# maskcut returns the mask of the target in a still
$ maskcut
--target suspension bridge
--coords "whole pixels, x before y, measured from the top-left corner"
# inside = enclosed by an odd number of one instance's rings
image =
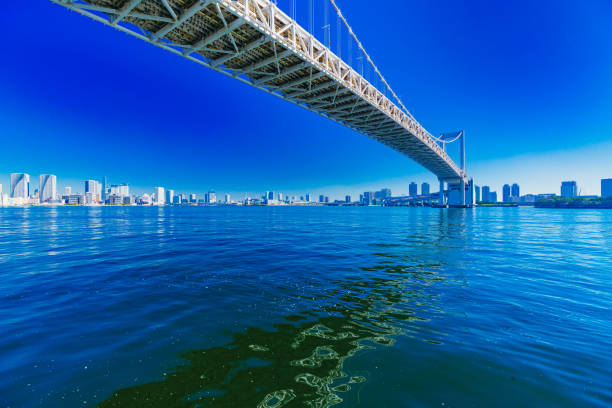
[[[413,117],[385,79],[364,48],[334,0],[324,0],[323,43],[314,36],[313,0],[310,1],[309,29],[303,28],[295,19],[295,0],[291,4],[291,17],[270,0],[50,0],[57,4],[194,62],[222,73],[314,112],[372,138],[409,157],[436,175],[440,181],[440,191],[445,191],[445,183],[449,183],[447,193],[440,196],[440,204],[473,205],[472,181],[467,178],[465,167],[464,134],[433,136]],[[447,143],[459,139],[462,147],[461,166],[457,166],[447,153],[445,147]],[[336,52],[332,51],[328,6],[332,8],[337,18]],[[347,33],[347,58],[342,58],[341,32]],[[356,47],[362,67],[355,70],[351,50]],[[378,86],[367,80],[371,71]],[[366,60],[368,72],[363,74]]]

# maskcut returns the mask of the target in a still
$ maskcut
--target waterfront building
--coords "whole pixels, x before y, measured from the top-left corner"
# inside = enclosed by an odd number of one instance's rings
[[[346,195],[345,198],[345,203],[351,203],[351,197],[350,195]]]
[[[503,202],[506,203],[510,202],[511,193],[511,189],[509,184],[504,184],[503,187],[502,192]]]
[[[414,196],[418,195],[418,187],[417,183],[413,182],[412,181],[409,185],[409,194],[410,196]]]
[[[517,199],[521,198],[520,197],[520,188],[518,184],[517,183],[513,183],[511,189],[511,196]],[[514,201],[516,201],[515,199]]]
[[[311,202],[311,194],[309,193],[307,193],[305,199],[306,202]]]
[[[475,186],[475,198],[476,202],[480,202],[481,200],[481,190],[480,186]]]
[[[72,194],[72,190],[70,186],[66,186],[64,189],[65,191],[64,195],[67,196],[71,195]]]
[[[230,194],[225,194],[225,204],[229,204],[231,203]]]
[[[576,181],[563,181],[561,185],[561,196],[564,197],[577,197],[578,195],[578,189]]]
[[[610,179],[602,179],[601,182],[601,197],[612,197],[612,178],[608,178]]]
[[[30,194],[30,178],[29,174],[23,173],[11,173],[10,176],[11,187],[10,188],[10,198],[20,198],[27,199]]]
[[[329,203],[329,197],[327,196],[325,196],[325,203]]]
[[[322,203],[325,201],[325,197],[324,195],[320,195],[319,198],[319,202]]]
[[[101,198],[103,203],[106,202],[107,196],[107,181],[106,176],[104,176],[103,181],[101,193]]]
[[[70,195],[69,195],[67,200],[67,204],[76,205],[80,205],[84,204],[84,196],[80,194],[72,194]]]
[[[380,195],[382,199],[389,198],[392,196],[391,189],[387,188],[385,188],[380,191]]]
[[[174,190],[170,189],[167,189],[165,193],[166,197],[165,198],[165,203],[168,204],[173,204],[174,202]]]
[[[111,185],[109,190],[109,194],[111,195],[115,195],[121,197],[129,196],[129,185],[124,183],[123,184],[115,185]]]
[[[197,203],[197,198],[196,194],[192,193],[189,197],[189,203],[193,204]],[[214,197],[214,200],[210,201],[213,203],[216,203],[216,196],[214,192],[209,192],[209,197],[212,197],[210,198]],[[212,196],[211,195],[212,193]]]
[[[373,192],[365,192],[364,191],[363,196],[362,204],[369,205],[374,203],[374,201],[375,197]]]
[[[421,194],[424,195],[429,195],[430,193],[430,184],[426,182],[423,182],[421,185]]]
[[[494,203],[498,202],[497,201],[497,192],[493,191],[489,193],[489,202]]]
[[[102,184],[95,180],[85,180],[85,200],[87,204],[97,203],[101,201],[102,193]],[[88,193],[91,196],[88,199]]]
[[[216,196],[216,192],[214,190],[210,190],[209,192],[205,194],[205,203],[208,204],[216,204],[217,200]],[[268,195],[269,191],[265,194]]]
[[[283,201],[283,195],[282,193],[278,193],[278,201],[281,202]]]
[[[155,194],[155,203],[158,205],[164,205],[166,202],[166,198],[165,189],[162,187],[156,187],[154,188]]]
[[[46,202],[50,202],[56,200],[57,195],[56,184],[57,180],[55,175],[45,174],[40,175],[40,184],[39,199],[41,203]]]
[[[490,201],[490,187],[488,186],[482,186],[482,202],[486,202],[485,203]]]

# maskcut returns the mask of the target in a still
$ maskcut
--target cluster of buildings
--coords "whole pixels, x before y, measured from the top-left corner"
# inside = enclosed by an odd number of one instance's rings
[[[516,183],[511,185],[505,184],[502,188],[502,203],[528,204],[532,204],[540,198],[547,198],[557,196],[553,193],[545,194],[532,194],[520,195],[520,186]],[[475,186],[476,202],[483,203],[498,203],[497,192],[491,190],[489,186]],[[576,181],[562,181],[560,189],[560,196],[570,198],[578,197],[589,198],[595,198],[599,196],[590,196],[580,195],[580,191]],[[612,197],[612,179],[601,179],[601,197]]]
[[[232,205],[383,205],[393,196],[389,187],[376,191],[367,191],[360,195],[358,201],[353,201],[350,195],[346,195],[344,199],[331,201],[328,196],[320,195],[316,201],[309,192],[301,197],[284,195],[278,192],[267,191],[260,197],[247,197],[241,201],[232,201],[229,194],[225,194],[223,201],[217,198],[215,191],[206,192],[203,198],[198,198],[196,194],[175,194],[174,190],[156,186],[151,194],[132,195],[128,184],[107,184],[106,177],[101,182],[93,179],[84,181],[84,193],[72,192],[72,187],[65,187],[63,192],[57,192],[57,177],[51,174],[43,174],[39,176],[39,188],[32,191],[30,175],[26,173],[11,173],[9,191],[4,193],[0,183],[0,206],[52,204],[57,205],[215,205],[219,204]],[[532,194],[520,195],[520,186],[516,183],[502,186],[502,203],[521,204],[532,204],[540,198],[552,197],[556,194]],[[476,203],[498,203],[497,192],[486,186],[475,186]],[[560,197],[595,197],[593,196],[581,196],[577,183],[573,181],[563,181],[561,185]],[[430,195],[430,185],[425,182],[420,185],[420,196],[417,182],[410,182],[409,187],[409,197],[425,197]],[[612,179],[601,179],[601,197],[612,197]]]

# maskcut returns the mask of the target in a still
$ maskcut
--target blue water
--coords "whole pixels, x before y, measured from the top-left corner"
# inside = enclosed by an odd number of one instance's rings
[[[483,208],[475,210],[443,210],[427,208],[284,208],[130,207],[108,208],[61,207],[57,208],[0,208],[0,407],[75,407],[98,405],[105,407],[243,407],[358,406],[362,407],[491,406],[583,407],[612,405],[612,210],[551,210],[527,208]]]

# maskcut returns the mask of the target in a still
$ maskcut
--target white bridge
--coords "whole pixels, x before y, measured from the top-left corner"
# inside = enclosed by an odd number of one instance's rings
[[[463,164],[460,169],[448,155],[439,139],[430,134],[411,115],[388,85],[359,42],[333,0],[329,0],[367,59],[401,107],[399,107],[347,63],[269,0],[50,0],[60,5],[202,65],[220,72],[315,112],[368,136],[406,155],[438,176],[442,188],[445,181],[463,191],[453,202],[459,205],[473,203],[466,195],[464,185],[468,181]]]

